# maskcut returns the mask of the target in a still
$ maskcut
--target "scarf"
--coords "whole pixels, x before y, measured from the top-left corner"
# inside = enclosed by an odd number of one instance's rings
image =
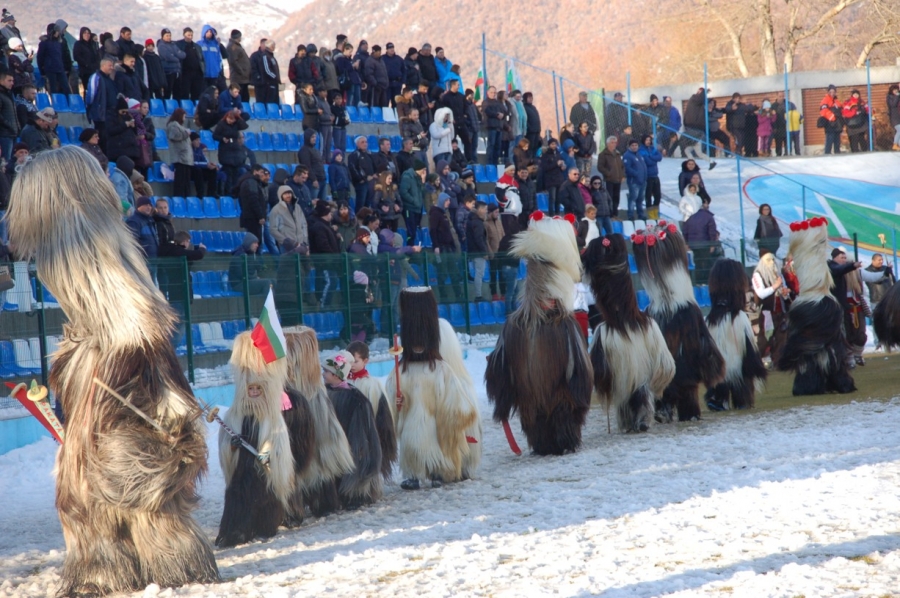
[[[762,238],[781,236],[777,234],[779,231],[777,224],[773,216],[770,214],[768,215],[760,215],[759,219],[761,226],[761,236]]]
[[[365,368],[357,372],[351,372],[348,377],[348,380],[356,380],[370,377],[369,376],[369,372]]]

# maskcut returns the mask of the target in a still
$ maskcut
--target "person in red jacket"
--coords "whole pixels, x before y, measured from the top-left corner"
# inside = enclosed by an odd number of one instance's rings
[[[826,93],[820,105],[820,118],[819,123],[825,131],[825,154],[840,153],[840,138],[844,124],[842,114],[842,107],[840,102],[837,98],[837,88],[833,85],[829,85]]]
[[[856,153],[868,150],[868,143],[867,136],[869,124],[869,111],[867,103],[861,97],[861,93],[856,89],[852,89],[851,96],[843,105],[842,110],[842,117],[846,123],[851,152]]]

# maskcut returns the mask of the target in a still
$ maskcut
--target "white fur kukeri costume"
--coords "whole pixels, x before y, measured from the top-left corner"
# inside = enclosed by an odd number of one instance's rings
[[[663,393],[662,401],[657,403],[656,420],[663,422],[672,421],[673,410],[677,410],[679,422],[700,419],[701,412],[698,397],[698,387],[701,382],[708,388],[717,385],[724,377],[725,362],[711,336],[695,298],[688,268],[686,245],[676,225],[660,221],[659,226],[638,231],[632,236],[633,250],[641,282],[651,300],[648,313],[657,322],[675,362],[676,369],[675,376]]]
[[[827,221],[823,216],[792,223],[789,251],[793,258],[793,267],[800,285],[800,292],[788,311],[787,335],[784,347],[776,365],[779,370],[796,372],[792,391],[795,396],[823,394],[830,392],[848,393],[856,389],[845,359],[847,348],[843,331],[843,310],[830,291],[833,281],[827,262],[829,255]]]
[[[543,217],[542,212],[534,212],[527,230],[518,234],[512,244],[510,254],[527,260],[528,270],[520,296],[522,300],[520,307],[508,317],[488,362],[485,378],[488,397],[494,404],[493,420],[504,423],[513,412],[518,412],[522,428],[534,453],[540,455],[558,455],[577,450],[581,444],[581,432],[590,406],[593,373],[582,331],[574,315],[575,283],[582,281],[581,263],[573,225],[569,219]]]
[[[290,402],[285,402],[284,390],[287,374],[287,363],[283,358],[267,364],[248,331],[240,334],[235,339],[230,362],[234,371],[235,391],[234,401],[224,418],[225,423],[259,452],[261,459],[242,446],[236,444],[230,434],[223,428],[219,430],[219,456],[226,484],[225,503],[216,546],[228,547],[249,542],[256,538],[268,538],[274,536],[290,509],[295,487],[295,466],[288,429],[282,411],[292,408]],[[252,397],[247,392],[250,384],[262,386],[260,397]]]
[[[320,517],[339,510],[341,505],[337,487],[337,479],[353,470],[354,465],[346,435],[335,413],[324,384],[319,363],[319,349],[315,331],[307,327],[293,327],[284,330],[287,346],[288,386],[294,389],[308,401],[315,438],[315,445],[309,466],[298,478],[298,487],[303,493],[302,503],[308,507],[314,516]]]
[[[732,409],[744,409],[755,407],[755,395],[767,379],[767,372],[758,351],[750,319],[744,310],[749,289],[749,280],[742,264],[734,260],[721,258],[716,262],[710,272],[709,289],[712,307],[706,319],[711,334],[725,361],[725,380],[706,391],[707,406],[712,410],[719,411],[726,409],[730,405]]]
[[[476,398],[469,377],[460,375],[461,350],[450,325],[439,321],[434,293],[427,287],[412,287],[400,291],[401,337],[404,348],[399,367],[400,390],[404,399],[398,412],[397,427],[401,470],[405,478],[401,486],[405,489],[418,489],[421,483],[430,480],[433,486],[471,478],[480,460],[480,425]],[[386,393],[393,401],[397,396],[396,372],[392,372],[386,382]],[[442,348],[452,354],[449,362],[443,355]]]
[[[169,342],[177,319],[152,280],[140,249],[122,220],[120,200],[95,158],[76,146],[41,153],[21,170],[13,185],[8,215],[10,240],[23,260],[34,258],[39,278],[57,299],[68,320],[50,375],[50,385],[66,416],[65,442],[58,451],[56,504],[67,546],[59,593],[63,596],[94,596],[139,590],[153,583],[167,587],[218,581],[218,572],[209,541],[191,516],[198,500],[197,483],[207,466],[207,451],[201,411]],[[166,430],[158,431],[112,395],[97,386],[94,377],[110,387]]]
[[[620,234],[613,234],[592,240],[582,258],[590,277],[590,285],[604,321],[595,330],[590,349],[590,355],[594,376],[594,388],[602,404],[607,408],[615,405],[618,427],[621,432],[640,432],[648,430],[653,419],[655,404],[675,375],[675,363],[658,326],[653,319],[639,310],[630,271],[625,240]]]

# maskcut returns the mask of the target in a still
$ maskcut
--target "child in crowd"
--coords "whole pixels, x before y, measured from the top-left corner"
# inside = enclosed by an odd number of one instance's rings
[[[382,450],[382,474],[386,480],[390,478],[393,464],[397,459],[397,446],[395,428],[397,415],[396,408],[396,401],[387,400],[384,388],[380,380],[371,376],[367,370],[370,354],[368,345],[360,341],[353,341],[347,347],[346,351],[353,355],[354,360],[351,366],[348,382],[368,398],[372,405],[376,425]]]
[[[331,191],[333,201],[338,202],[349,202],[350,190],[351,184],[350,179],[349,170],[343,159],[343,151],[339,149],[335,149],[332,153],[331,163],[328,166],[329,184]]]
[[[701,208],[701,199],[698,194],[698,185],[691,183],[686,188],[685,194],[682,198],[679,204],[679,209],[682,216],[682,221],[686,221]]]
[[[758,154],[762,156],[768,156],[770,152],[770,147],[772,136],[774,121],[776,117],[775,111],[770,108],[764,107],[760,112],[758,119],[757,133],[758,139]]]
[[[334,94],[331,103],[331,112],[333,116],[332,133],[332,137],[333,145],[336,150],[344,151],[346,147],[346,129],[350,122],[350,118],[346,111],[344,104],[344,100],[342,94]]]

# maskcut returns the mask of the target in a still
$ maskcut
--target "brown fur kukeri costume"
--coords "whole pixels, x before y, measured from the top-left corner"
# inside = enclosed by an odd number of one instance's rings
[[[581,263],[573,226],[567,219],[544,218],[540,211],[533,215],[527,230],[517,234],[509,254],[527,260],[528,271],[521,294],[522,304],[506,321],[494,350],[489,356],[485,378],[488,397],[494,404],[493,419],[504,423],[514,411],[519,413],[522,428],[534,453],[539,455],[562,454],[576,450],[581,444],[581,435],[591,401],[593,373],[582,331],[574,316],[575,283],[582,279]]]
[[[176,317],[154,284],[140,249],[122,220],[120,200],[96,160],[85,151],[72,146],[42,153],[22,169],[13,187],[8,217],[11,242],[24,259],[34,257],[39,278],[56,297],[68,320],[50,375],[50,385],[66,416],[66,438],[57,455],[57,506],[67,547],[60,588],[61,596],[92,596],[139,590],[152,583],[165,586],[215,582],[219,576],[209,541],[191,516],[198,500],[197,483],[207,466],[207,449],[201,411],[170,344]],[[160,425],[167,433],[159,432],[128,407],[92,382],[95,376]]]

